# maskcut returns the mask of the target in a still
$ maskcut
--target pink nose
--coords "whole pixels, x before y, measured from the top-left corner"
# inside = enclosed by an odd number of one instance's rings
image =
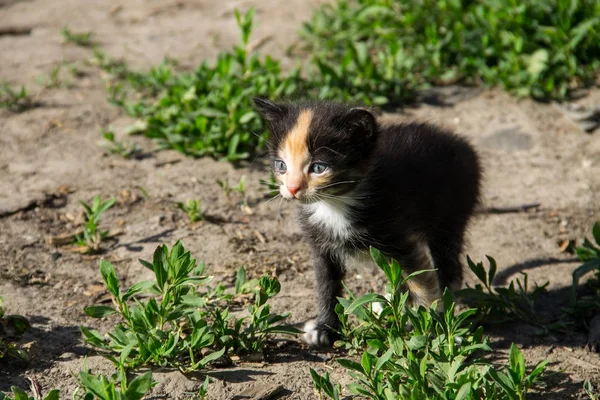
[[[287,186],[288,189],[290,193],[294,196],[295,196],[298,191],[299,191],[301,187],[299,186]]]

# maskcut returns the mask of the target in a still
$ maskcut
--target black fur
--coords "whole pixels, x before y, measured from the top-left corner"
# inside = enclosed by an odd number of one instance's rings
[[[438,272],[440,288],[459,285],[462,281],[462,265],[460,261],[465,230],[479,200],[482,170],[476,153],[466,140],[447,130],[426,123],[412,123],[381,126],[369,111],[337,103],[321,102],[294,104],[276,104],[263,100],[254,100],[257,108],[270,124],[269,149],[273,158],[286,134],[294,125],[301,110],[310,108],[313,113],[308,140],[309,151],[314,159],[327,162],[332,168],[334,182],[351,181],[355,182],[331,186],[326,193],[330,196],[343,196],[356,199],[348,208],[352,228],[356,235],[343,241],[310,222],[311,210],[306,204],[299,207],[299,221],[312,247],[316,274],[319,311],[317,321],[320,329],[328,333],[330,343],[339,324],[334,310],[337,298],[341,293],[346,257],[374,246],[388,256],[399,260],[407,273],[419,267],[415,247],[419,242],[427,244]]]

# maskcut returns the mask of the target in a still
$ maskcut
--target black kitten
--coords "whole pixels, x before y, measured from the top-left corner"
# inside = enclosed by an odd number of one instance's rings
[[[270,124],[269,150],[275,175],[280,182],[280,194],[287,199],[293,199],[299,203],[299,221],[312,246],[318,295],[318,318],[305,327],[305,341],[315,345],[329,345],[334,340],[339,322],[334,310],[341,291],[346,264],[353,259],[369,260],[369,245],[377,248],[384,254],[399,261],[406,272],[437,268],[436,272],[424,273],[411,280],[408,285],[412,302],[427,306],[440,297],[444,287],[458,288],[462,281],[462,266],[460,260],[466,226],[478,202],[480,192],[481,170],[477,155],[467,141],[446,130],[428,124],[414,123],[382,126],[368,110],[329,102],[317,102],[297,104],[275,104],[263,99],[253,99],[257,109]]]

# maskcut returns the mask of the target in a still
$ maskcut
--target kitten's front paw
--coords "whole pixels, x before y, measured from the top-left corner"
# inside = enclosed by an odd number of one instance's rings
[[[310,320],[305,324],[303,329],[305,333],[303,336],[305,342],[312,346],[324,347],[332,345],[335,339],[335,334],[332,330],[325,326],[319,323],[315,320]]]

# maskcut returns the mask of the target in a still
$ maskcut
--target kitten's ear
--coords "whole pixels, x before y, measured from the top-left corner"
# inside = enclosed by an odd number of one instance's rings
[[[375,116],[366,108],[357,107],[349,110],[349,111],[344,117],[344,123],[348,126],[350,126],[370,138],[374,137],[377,130],[377,122]]]
[[[274,103],[266,99],[255,97],[251,99],[255,106],[255,108],[267,121],[271,122],[282,119],[287,114],[288,110],[286,106]]]

